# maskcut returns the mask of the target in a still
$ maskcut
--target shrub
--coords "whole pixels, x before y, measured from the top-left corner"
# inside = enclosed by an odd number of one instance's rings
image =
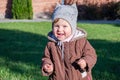
[[[32,5],[32,1],[30,0],[12,0],[12,15],[14,19],[32,19],[33,18]]]
[[[116,14],[116,16],[119,20],[120,18],[120,2],[117,3]]]
[[[94,20],[101,19],[101,15],[97,13],[101,12],[99,11],[99,7],[98,7],[95,5],[79,5],[78,8],[78,13],[79,11],[78,18],[80,20]]]
[[[80,20],[84,20],[82,19],[87,20],[104,20],[102,19],[107,20],[111,20],[120,19],[120,2],[109,2],[111,3],[103,4],[102,4],[99,6],[95,4],[95,5],[90,4],[88,5],[78,5],[78,12],[79,10],[78,19]]]
[[[116,10],[115,12],[116,6],[117,6],[115,2],[110,2],[112,3],[105,4],[101,6],[102,10],[101,14],[102,14],[104,19],[111,20],[115,20],[116,18]]]

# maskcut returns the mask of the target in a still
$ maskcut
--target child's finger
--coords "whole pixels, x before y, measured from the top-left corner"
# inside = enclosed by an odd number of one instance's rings
[[[52,68],[50,67],[53,65],[49,64],[46,64],[46,69]]]
[[[78,63],[78,64],[82,64],[83,62],[83,60],[79,60]]]

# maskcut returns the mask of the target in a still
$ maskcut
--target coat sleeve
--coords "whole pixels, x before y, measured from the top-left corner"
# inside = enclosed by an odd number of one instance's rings
[[[47,46],[45,48],[44,54],[42,58],[42,75],[44,76],[48,76],[52,74],[52,72],[50,73],[48,73],[43,70],[43,66],[46,64],[49,64],[53,65],[52,61],[51,60],[50,53],[50,49],[48,43]]]
[[[87,65],[86,70],[89,71],[90,70],[91,72],[91,70],[94,66],[97,60],[96,50],[95,52],[95,50],[89,42],[89,41],[85,39],[85,41],[83,49],[83,57],[82,58],[86,61]]]

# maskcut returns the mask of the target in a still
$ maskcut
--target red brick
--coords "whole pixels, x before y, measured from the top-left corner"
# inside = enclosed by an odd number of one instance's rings
[[[62,0],[32,0],[33,12],[34,15],[42,12],[50,12],[50,14],[53,10],[56,2],[60,2]],[[90,4],[97,4],[99,7],[101,4],[105,4],[109,2],[116,2],[120,1],[120,0],[79,0],[77,1],[78,5],[83,4],[87,5]],[[11,12],[11,4],[8,5],[8,1],[11,3],[12,0],[3,0],[1,1],[0,2],[0,15],[5,15],[6,14],[6,10],[9,12]]]

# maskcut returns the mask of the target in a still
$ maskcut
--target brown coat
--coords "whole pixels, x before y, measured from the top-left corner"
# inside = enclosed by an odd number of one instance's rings
[[[43,55],[42,61],[42,65],[46,64],[47,63],[52,64],[54,67],[54,71],[51,73],[45,73],[42,67],[42,74],[45,76],[49,76],[49,80],[92,80],[91,71],[91,70],[95,64],[97,59],[97,57],[94,49],[90,44],[86,38],[85,36],[79,37],[78,37],[74,39],[69,42],[65,42],[63,43],[64,45],[64,58],[62,58],[61,51],[59,47],[55,41],[51,39],[49,40],[52,40],[48,42],[46,47],[45,50],[44,57]],[[82,79],[81,73],[82,73],[80,68],[76,63],[77,60],[82,58],[87,62],[86,73],[87,71],[87,76],[83,78]],[[52,32],[51,33],[52,35]]]

